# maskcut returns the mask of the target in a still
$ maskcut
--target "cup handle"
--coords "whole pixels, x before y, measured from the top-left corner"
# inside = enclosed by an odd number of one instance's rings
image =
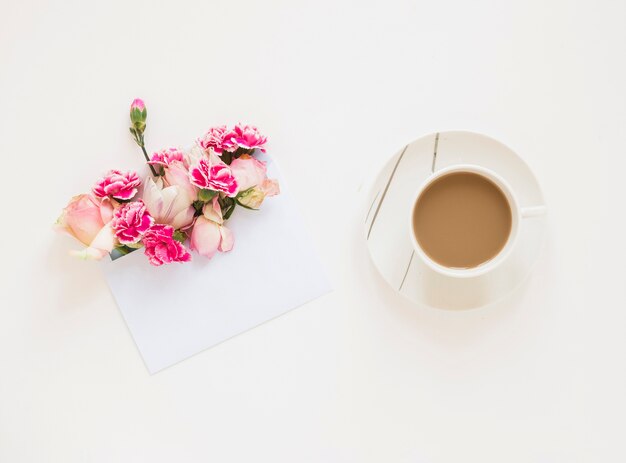
[[[523,207],[521,210],[521,214],[522,218],[527,218],[540,216],[545,214],[547,210],[547,206],[534,206],[530,207]]]

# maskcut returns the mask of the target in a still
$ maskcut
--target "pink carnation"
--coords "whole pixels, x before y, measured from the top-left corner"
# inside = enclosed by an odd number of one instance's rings
[[[218,163],[211,165],[207,159],[201,159],[196,166],[192,167],[189,172],[192,184],[200,188],[205,189],[222,192],[231,197],[237,196],[238,190],[238,185],[230,169],[226,164]]]
[[[239,147],[251,150],[257,148],[264,152],[265,152],[264,144],[267,142],[267,137],[263,136],[256,127],[249,125],[245,125],[237,124],[232,130],[224,135],[222,144],[224,149],[230,152],[234,152]]]
[[[198,144],[206,151],[212,149],[216,154],[221,155],[224,148],[223,146],[224,136],[228,130],[224,124],[223,126],[219,126],[210,128],[202,138],[198,139]]]
[[[157,224],[152,226],[145,234],[142,241],[144,245],[146,255],[152,265],[159,266],[166,263],[177,262],[186,262],[191,260],[191,256],[183,244],[173,238],[174,228],[168,225]]]
[[[152,154],[151,159],[149,163],[153,165],[159,165],[167,167],[174,161],[183,161],[183,152],[176,148],[168,148]]]
[[[137,243],[153,224],[154,220],[149,214],[146,209],[146,204],[141,200],[125,204],[116,212],[112,221],[112,226],[120,243],[125,244],[132,244]]]
[[[111,170],[101,179],[97,182],[92,191],[96,197],[100,198],[111,197],[120,200],[129,200],[133,198],[137,192],[137,187],[141,184],[141,180],[136,172],[128,171]]]

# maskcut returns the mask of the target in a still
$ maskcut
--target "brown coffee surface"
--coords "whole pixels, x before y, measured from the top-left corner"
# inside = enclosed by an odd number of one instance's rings
[[[473,268],[490,260],[502,250],[508,239],[512,225],[512,214],[508,200],[500,188],[490,180],[479,174],[467,172],[456,172],[442,176],[427,187],[418,198],[413,210],[413,226],[419,245],[430,258],[441,265],[452,268]]]

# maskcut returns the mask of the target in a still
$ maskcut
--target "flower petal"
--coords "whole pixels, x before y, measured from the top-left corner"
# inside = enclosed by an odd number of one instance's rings
[[[234,235],[230,229],[224,226],[221,226],[220,229],[221,241],[219,247],[219,252],[227,252],[233,249],[234,243]]]
[[[196,251],[203,256],[210,258],[214,256],[220,246],[221,236],[219,228],[219,225],[212,221],[207,219],[203,216],[199,216],[196,221],[191,234],[190,245],[191,249]]]

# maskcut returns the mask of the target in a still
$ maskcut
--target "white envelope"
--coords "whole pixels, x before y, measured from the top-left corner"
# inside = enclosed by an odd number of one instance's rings
[[[152,267],[141,249],[114,261],[104,258],[102,267],[110,288],[150,373],[154,373],[329,292],[332,288],[294,203],[289,198],[285,185],[281,182],[282,193],[278,196],[267,198],[258,212],[237,207],[227,224],[236,237],[233,251],[217,255],[210,260],[192,252],[192,262]],[[268,165],[269,176],[280,178],[274,166]]]

